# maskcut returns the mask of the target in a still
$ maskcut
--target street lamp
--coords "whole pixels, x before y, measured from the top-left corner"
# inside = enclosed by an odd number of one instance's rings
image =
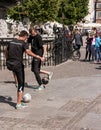
[[[18,10],[19,18],[19,22],[21,20],[20,11],[19,4],[20,6],[21,1],[17,1]]]
[[[84,32],[84,27],[85,19],[82,20],[83,26],[83,34]]]

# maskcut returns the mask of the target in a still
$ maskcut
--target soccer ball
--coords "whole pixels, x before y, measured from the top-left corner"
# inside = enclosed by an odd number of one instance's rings
[[[27,94],[24,94],[23,98],[23,102],[27,103],[31,101],[31,95],[29,93],[25,93]]]
[[[42,79],[42,83],[46,85],[47,84],[49,83],[49,79],[47,77],[43,77]]]

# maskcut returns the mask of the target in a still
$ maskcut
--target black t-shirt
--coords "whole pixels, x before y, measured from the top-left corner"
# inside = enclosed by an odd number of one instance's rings
[[[30,35],[28,39],[28,43],[31,43],[31,48],[32,52],[33,52],[38,55],[41,56],[43,55],[43,46],[42,37],[38,34],[34,36]]]
[[[25,50],[29,48],[28,45],[28,44],[21,40],[15,39],[9,43],[7,48],[8,52],[8,55],[7,60],[16,64],[17,63],[23,63],[23,54],[25,51]]]
[[[87,38],[87,45],[91,45],[92,43],[93,38]]]

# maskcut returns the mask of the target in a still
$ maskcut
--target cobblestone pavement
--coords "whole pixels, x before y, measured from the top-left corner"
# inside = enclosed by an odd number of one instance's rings
[[[45,67],[42,69],[53,71],[54,73],[53,77],[49,83],[43,91],[35,91],[33,86],[37,84],[35,78],[33,74],[30,70],[30,68],[26,68],[25,70],[26,76],[26,81],[28,85],[25,89],[25,93],[30,93],[32,97],[32,99],[30,103],[25,104],[29,106],[28,107],[22,110],[17,110],[15,109],[16,97],[16,89],[14,84],[13,79],[12,73],[7,70],[1,70],[0,73],[0,130],[86,130],[87,127],[90,130],[101,130],[101,67],[100,63],[98,64],[94,64],[91,62],[85,62],[83,61],[85,49],[83,46],[81,50],[82,56],[80,60],[75,62],[70,60],[66,61],[68,62],[63,63],[60,65],[52,67]]]

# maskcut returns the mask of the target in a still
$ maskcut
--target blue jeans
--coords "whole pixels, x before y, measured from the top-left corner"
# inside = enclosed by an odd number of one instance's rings
[[[95,49],[95,45],[91,45],[91,50],[92,56],[92,60],[96,60],[96,56]]]
[[[98,47],[96,47],[95,51],[96,59],[99,63],[99,60],[101,60],[100,52],[100,48]]]

